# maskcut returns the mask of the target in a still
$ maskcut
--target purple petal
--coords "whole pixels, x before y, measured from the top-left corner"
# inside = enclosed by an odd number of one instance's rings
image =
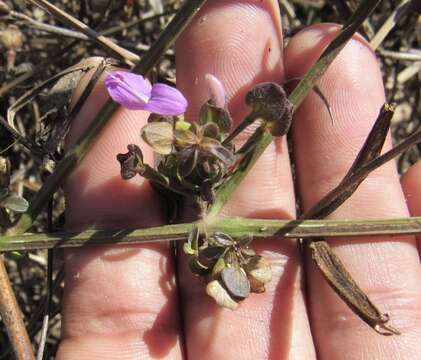
[[[152,87],[149,81],[145,80],[143,76],[124,71],[114,71],[107,76],[105,83],[109,94],[112,99],[125,107],[129,109],[138,110],[144,109],[151,96]]]
[[[205,75],[205,78],[208,89],[209,96],[212,103],[216,106],[220,108],[224,108],[226,104],[226,96],[224,87],[222,83],[217,77],[209,73]]]
[[[188,104],[187,101],[181,92],[175,88],[169,86],[161,83],[157,83],[152,86],[151,96],[150,100],[144,108],[150,112],[162,115],[169,115],[171,116],[183,114],[186,110]]]

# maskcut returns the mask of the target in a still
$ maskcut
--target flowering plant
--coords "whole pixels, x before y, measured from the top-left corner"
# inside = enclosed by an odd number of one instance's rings
[[[209,100],[201,107],[196,124],[184,121],[183,114],[187,107],[187,101],[178,89],[159,83],[152,85],[142,76],[123,71],[116,71],[109,74],[106,80],[106,86],[112,99],[130,110],[146,110],[152,113],[147,124],[141,130],[141,137],[153,150],[159,158],[156,168],[144,163],[142,151],[136,144],[128,144],[128,152],[116,156],[121,165],[121,176],[127,180],[138,174],[150,180],[154,188],[167,196],[181,196],[190,199],[198,206],[200,217],[205,219],[209,208],[215,202],[216,194],[222,185],[237,169],[242,160],[248,156],[263,130],[253,135],[238,151],[232,141],[245,128],[257,119],[262,121],[261,128],[280,135],[287,131],[291,122],[292,108],[281,86],[271,83],[259,84],[246,95],[246,102],[251,106],[252,110],[248,117],[234,130],[231,116],[226,106],[226,97],[223,85],[215,76],[207,73],[206,77],[209,93]],[[195,226],[183,248],[189,259],[189,265],[193,273],[207,279],[206,291],[221,306],[233,309],[252,292],[265,292],[265,285],[271,278],[271,269],[264,259],[248,247],[252,239],[246,236],[235,239],[221,232],[210,234],[204,229]]]

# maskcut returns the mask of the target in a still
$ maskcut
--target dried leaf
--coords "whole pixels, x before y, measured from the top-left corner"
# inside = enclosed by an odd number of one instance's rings
[[[265,284],[271,281],[272,277],[272,272],[270,266],[262,256],[256,255],[251,258],[244,267],[250,282],[251,290],[254,292],[260,293],[265,291]]]
[[[223,256],[221,256],[216,262],[212,269],[212,277],[216,278],[222,271],[227,266],[225,260]]]
[[[197,165],[198,157],[198,152],[195,147],[189,147],[184,149],[176,155],[179,157],[178,169],[178,173],[180,177],[184,178],[191,174]]]
[[[220,232],[215,232],[210,238],[210,243],[214,243],[217,246],[228,247],[234,245],[235,242],[234,241],[230,236],[224,233]]]
[[[173,127],[170,123],[164,122],[151,122],[144,126],[141,131],[141,136],[144,141],[157,153],[163,155],[167,155],[171,153],[174,139]]]
[[[217,125],[222,133],[230,133],[233,123],[231,116],[227,110],[223,108],[218,107],[208,102],[201,107],[200,112],[200,124],[204,125],[209,123],[213,123]]]
[[[183,147],[198,144],[199,140],[197,136],[193,131],[189,130],[181,130],[175,129],[174,131],[174,135],[177,145]],[[195,130],[194,124],[190,127]]]
[[[201,149],[214,156],[228,166],[231,166],[234,162],[235,158],[233,153],[219,142],[218,140],[206,137],[207,138],[203,138],[202,142],[200,144]]]
[[[8,196],[1,200],[0,205],[1,206],[5,208],[9,209],[13,211],[23,213],[21,212],[26,212],[29,206],[29,204],[27,200],[20,196],[14,193],[10,193],[9,196]]]
[[[209,270],[209,268],[205,265],[199,261],[199,259],[195,257],[191,257],[188,262],[189,267],[193,274],[200,276],[204,276],[208,274]]]
[[[237,309],[238,307],[238,303],[233,300],[227,291],[220,283],[218,280],[212,280],[214,281],[209,282],[206,287],[206,292],[209,296],[213,298],[219,306],[233,310]]]
[[[202,250],[200,254],[209,260],[215,260],[221,257],[222,254],[224,253],[225,249],[224,247],[212,246],[208,246],[208,247]]]

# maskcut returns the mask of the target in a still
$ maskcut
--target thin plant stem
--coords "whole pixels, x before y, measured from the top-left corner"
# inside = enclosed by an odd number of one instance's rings
[[[396,8],[371,40],[369,44],[371,48],[375,51],[381,44],[387,36],[393,29],[396,25],[402,18],[402,17],[407,15],[411,8],[412,0],[403,0]]]
[[[133,63],[139,61],[140,57],[138,55],[131,52],[123,48],[116,44],[112,41],[104,36],[99,34],[94,30],[90,28],[84,23],[68,14],[64,11],[52,4],[45,0],[28,0],[32,3],[42,8],[57,18],[61,21],[77,29],[84,34],[95,41],[98,44],[108,49],[113,53],[124,60],[130,65],[133,65]]]
[[[18,360],[34,360],[35,358],[29,337],[27,333],[23,319],[23,315],[19,307],[9,280],[5,266],[3,257],[0,255],[0,312],[2,320],[6,328],[7,333],[16,358]]]
[[[218,218],[209,223],[203,222],[167,225],[142,229],[98,230],[89,230],[78,233],[53,233],[29,234],[13,236],[0,236],[0,251],[19,251],[39,249],[46,249],[68,247],[77,247],[90,245],[115,244],[121,245],[126,244],[162,242],[172,240],[176,241],[185,240],[196,225],[204,226],[209,233],[219,231],[236,238],[247,235],[251,235],[256,239],[275,236],[281,238],[300,238],[307,239],[317,237],[351,237],[405,234],[421,234],[421,217],[368,220],[268,220],[233,217]]]

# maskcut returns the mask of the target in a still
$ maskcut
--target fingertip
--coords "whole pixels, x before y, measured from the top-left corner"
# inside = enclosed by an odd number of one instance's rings
[[[235,119],[241,118],[248,110],[244,102],[244,96],[247,90],[255,83],[278,79],[281,83],[283,79],[282,40],[279,12],[276,1],[258,1],[254,0],[240,1],[228,0],[230,1],[214,1],[208,2],[177,42],[176,60],[177,70],[177,86],[186,96],[189,100],[189,107],[187,113],[187,117],[194,120],[201,104],[208,100],[208,92],[205,76],[209,73],[222,80],[225,87],[230,109]]]
[[[408,207],[412,216],[421,216],[421,193],[419,190],[421,187],[421,161],[418,162],[411,166],[402,177],[401,180],[402,187],[405,195]]]
[[[284,59],[286,75],[287,79],[294,79],[298,77],[302,77],[305,73],[317,60],[322,53],[341,30],[341,26],[333,23],[323,23],[310,26],[297,33],[289,42],[285,50]],[[353,77],[352,70],[358,71],[361,67],[360,61],[366,62],[363,68],[367,74],[373,71],[379,72],[379,68],[377,58],[367,42],[361,35],[355,33],[340,54],[334,61],[329,70],[330,71],[345,60],[347,65],[346,70],[341,72],[348,77]]]

